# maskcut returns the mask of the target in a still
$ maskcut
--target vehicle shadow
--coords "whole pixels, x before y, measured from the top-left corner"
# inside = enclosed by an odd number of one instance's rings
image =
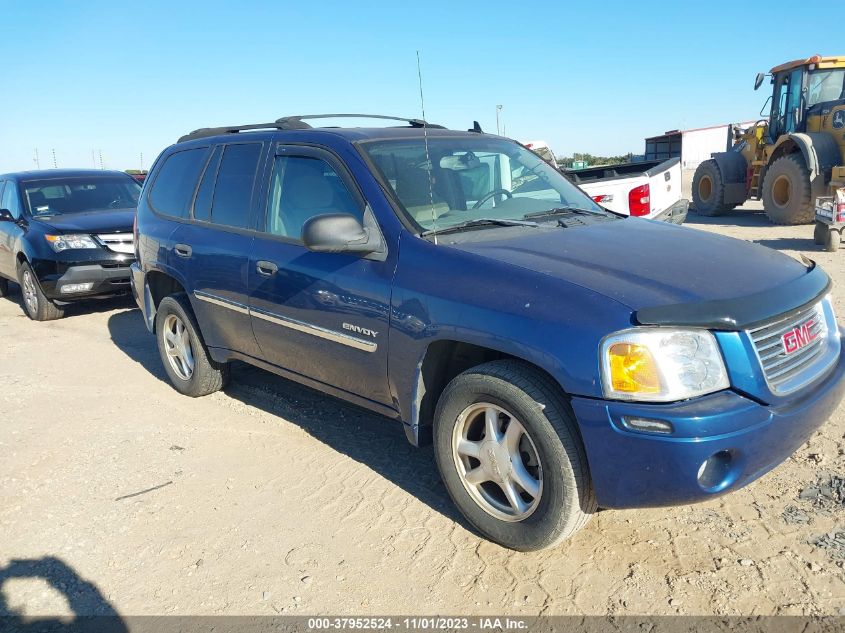
[[[112,311],[124,307],[134,307],[135,303],[130,293],[119,295],[112,297],[95,299],[67,304],[64,308],[64,318],[73,317],[82,315]],[[19,285],[13,282],[9,282],[9,295],[1,300],[7,300],[16,303],[21,311],[21,316],[26,317],[23,304],[23,299]]]
[[[373,470],[441,514],[475,532],[453,505],[437,472],[432,446],[415,448],[406,439],[401,422],[390,419],[244,363],[232,363],[232,376],[225,393],[230,397],[295,424],[319,441]],[[153,337],[147,333],[139,310],[118,312],[109,318],[108,325],[112,340],[126,355],[146,368],[159,379],[167,382]]]
[[[13,559],[6,567],[0,567],[0,624],[4,630],[25,632],[32,631],[79,631],[81,622],[90,627],[95,625],[97,631],[106,631],[110,633],[122,633],[129,630],[124,621],[94,583],[82,578],[66,563],[59,558],[49,556],[36,559]],[[30,616],[15,609],[20,608],[9,604],[4,586],[9,581],[22,579],[42,579],[54,590],[65,597],[69,608],[78,619]]]
[[[715,226],[722,226],[727,225],[749,227],[771,227],[772,225],[761,208],[751,208],[739,207],[721,215],[710,217],[697,214],[691,207],[684,224],[694,226],[698,225]]]
[[[108,323],[109,332],[114,344],[130,358],[141,365],[151,374],[162,381],[167,382],[167,378],[158,353],[155,338],[148,333],[140,310],[135,308],[117,312],[109,318]]]

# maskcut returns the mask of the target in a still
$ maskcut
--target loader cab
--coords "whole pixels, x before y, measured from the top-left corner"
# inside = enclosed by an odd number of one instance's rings
[[[805,124],[805,114],[804,91],[807,72],[806,66],[788,69],[773,73],[772,80],[774,87],[771,105],[770,121],[768,129],[770,143],[774,143],[781,135],[804,131]]]

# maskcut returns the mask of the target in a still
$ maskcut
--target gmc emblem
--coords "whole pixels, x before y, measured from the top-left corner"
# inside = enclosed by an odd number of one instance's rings
[[[791,354],[806,346],[818,337],[819,332],[812,332],[811,328],[818,322],[815,316],[801,325],[796,327],[782,335],[782,339],[784,350],[786,354]]]

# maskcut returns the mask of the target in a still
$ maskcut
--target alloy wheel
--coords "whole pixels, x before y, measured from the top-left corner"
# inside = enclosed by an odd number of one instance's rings
[[[524,520],[536,510],[542,496],[543,478],[539,454],[528,432],[515,416],[500,406],[489,403],[476,403],[466,408],[458,417],[453,431],[452,448],[454,463],[463,486],[477,504],[487,513],[503,521],[516,522]]]
[[[38,310],[38,298],[35,283],[29,270],[24,270],[22,276],[22,283],[23,297],[27,308],[31,315],[36,315]]]
[[[165,319],[162,332],[166,354],[170,365],[179,378],[186,381],[190,380],[193,374],[195,365],[193,350],[191,345],[190,334],[181,318],[174,314],[170,314]]]

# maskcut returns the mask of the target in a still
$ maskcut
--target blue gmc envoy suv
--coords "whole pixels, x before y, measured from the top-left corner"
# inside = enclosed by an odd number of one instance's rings
[[[242,360],[401,421],[411,442],[433,441],[436,462],[450,496],[469,521],[488,538],[516,550],[550,547],[583,526],[596,509],[676,505],[705,500],[742,487],[785,460],[826,420],[842,398],[845,366],[826,273],[810,262],[802,263],[761,246],[665,223],[620,216],[603,209],[552,167],[518,143],[479,131],[453,131],[415,119],[400,119],[397,127],[312,127],[314,115],[283,118],[271,123],[196,130],[162,152],[147,178],[138,207],[131,284],[149,330],[154,332],[165,370],[177,391],[190,396],[206,395],[226,385],[229,361]]]

